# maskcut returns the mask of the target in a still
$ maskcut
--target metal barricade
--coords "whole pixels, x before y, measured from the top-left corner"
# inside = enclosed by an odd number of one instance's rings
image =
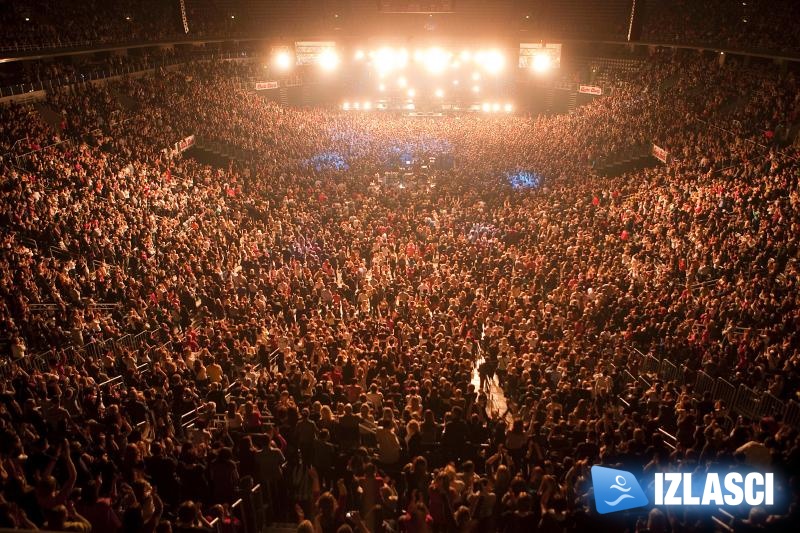
[[[97,359],[101,357],[105,351],[105,347],[103,341],[92,341],[84,346],[84,351],[90,358]]]
[[[751,419],[759,418],[759,397],[757,393],[743,384],[738,387],[733,408],[735,412]]]
[[[772,394],[770,393],[764,393],[760,399],[759,412],[760,417],[766,417],[766,416],[783,419],[787,409],[785,404]]]
[[[680,381],[681,372],[675,364],[665,358],[661,361],[659,375],[666,381]]]
[[[734,402],[736,395],[736,388],[730,383],[722,378],[718,378],[715,384],[713,398],[716,400],[723,400],[729,409],[733,409]]]
[[[698,371],[695,383],[695,393],[701,397],[707,392],[711,393],[713,395],[715,384],[715,380],[709,375],[703,371]]]
[[[622,378],[625,384],[631,384],[636,382],[637,378],[627,370],[626,370],[622,372]]]
[[[790,400],[785,407],[785,412],[784,419],[785,423],[794,428],[800,430],[800,403],[793,400]]]
[[[660,363],[658,359],[651,355],[648,355],[643,358],[641,369],[642,373],[649,374],[658,374],[660,367]]]

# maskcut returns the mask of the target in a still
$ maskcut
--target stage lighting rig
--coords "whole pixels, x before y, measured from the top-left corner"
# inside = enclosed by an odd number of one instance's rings
[[[332,49],[326,49],[321,52],[318,58],[318,63],[321,68],[326,71],[332,71],[336,69],[339,65],[340,60],[338,55],[336,51]]]
[[[546,53],[539,53],[534,56],[532,63],[532,69],[536,72],[540,73],[544,73],[550,70],[552,62],[550,55]]]
[[[287,71],[294,65],[294,58],[289,48],[287,47],[278,47],[273,49],[272,56],[272,63],[276,70],[283,72]]]

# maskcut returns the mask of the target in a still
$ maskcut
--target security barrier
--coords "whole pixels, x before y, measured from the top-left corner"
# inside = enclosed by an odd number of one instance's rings
[[[764,417],[773,417],[781,419],[789,426],[800,430],[800,403],[793,400],[785,402],[768,392],[760,392],[742,384],[737,387],[723,378],[715,378],[701,370],[696,373],[693,384],[693,392],[696,398],[701,398],[708,392],[715,401],[722,400],[733,413],[755,420]],[[666,382],[671,382],[678,386],[687,385],[689,378],[683,368],[666,359],[659,359],[650,354],[644,354],[638,350],[630,349],[631,355],[637,352],[640,372],[635,372],[636,362],[632,361],[628,369],[614,369],[614,373],[621,382],[628,386],[638,381],[646,387],[650,387],[652,377],[656,376]]]

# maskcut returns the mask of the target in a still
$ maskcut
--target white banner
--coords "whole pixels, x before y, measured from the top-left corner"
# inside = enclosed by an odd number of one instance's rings
[[[261,90],[276,89],[280,86],[277,81],[270,81],[266,82],[255,82],[255,90],[259,91]]]
[[[192,147],[195,143],[195,135],[190,135],[180,141],[173,146],[177,152],[182,152]]]
[[[581,93],[595,95],[602,95],[602,88],[598,86],[584,85],[579,85],[579,92]]]
[[[666,164],[669,159],[669,152],[662,148],[654,144],[653,144],[651,153],[655,157],[662,162]]]

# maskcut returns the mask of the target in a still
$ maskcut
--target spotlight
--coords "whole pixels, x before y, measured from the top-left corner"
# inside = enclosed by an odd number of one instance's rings
[[[321,52],[318,59],[321,68],[326,71],[333,71],[338,67],[339,63],[339,57],[335,50],[331,49],[326,49]]]
[[[457,80],[453,80],[453,85],[457,85],[455,86],[459,85],[459,80],[455,79]]]
[[[500,105],[499,103],[494,103],[492,106],[492,110],[495,112],[500,111],[501,106]]]
[[[470,61],[472,57],[471,53],[467,50],[463,50],[460,54],[459,56],[461,60],[465,62]]]
[[[506,113],[510,113],[513,109],[513,108],[512,104],[508,103],[506,105],[505,103],[504,109]]]
[[[475,93],[479,93],[480,91],[480,87],[478,85],[474,85],[472,88],[472,92]]]
[[[401,76],[402,77],[399,77],[397,82],[399,87],[401,88],[405,88],[407,85],[407,81],[405,77]]]
[[[497,74],[503,69],[505,61],[503,54],[497,50],[491,50],[484,53],[480,61],[483,68],[488,72],[492,74]]]
[[[274,60],[275,65],[279,70],[284,71],[288,70],[292,64],[292,55],[287,51],[283,50],[276,53]]]
[[[430,72],[434,74],[439,74],[445,69],[449,61],[449,53],[440,48],[435,47],[428,50],[424,57],[425,68]]]
[[[545,53],[539,53],[534,56],[532,64],[532,67],[534,71],[539,73],[543,73],[549,70],[551,66],[551,59],[549,54]]]
[[[491,107],[489,103],[483,103],[482,108],[483,111],[485,112],[489,112],[491,109]]]
[[[438,98],[442,98],[444,95],[444,91],[441,89],[436,89],[435,94],[436,97]]]
[[[474,72],[472,75],[472,80],[475,81],[479,81],[480,79],[480,75],[478,72]]]
[[[344,102],[342,106],[343,110],[348,111],[346,110],[350,110],[350,103],[348,102]]]
[[[365,102],[364,101],[363,108],[365,110],[370,110],[372,106],[371,107],[371,102],[367,102],[369,101]]]
[[[415,91],[413,88],[409,88],[411,89],[408,89],[407,94],[409,98],[413,98],[415,95]]]
[[[360,103],[356,102],[353,105],[354,109],[359,110],[360,108]]]
[[[355,53],[355,59],[358,60],[363,60],[365,56],[365,54],[363,50],[357,50]]]
[[[386,84],[381,83],[380,85],[379,83],[378,89],[380,92],[384,92],[386,88],[385,85]]]
[[[383,47],[375,53],[374,59],[376,67],[380,73],[386,73],[403,68],[406,66],[408,59],[408,55],[407,51],[403,49],[397,50],[387,47]]]

